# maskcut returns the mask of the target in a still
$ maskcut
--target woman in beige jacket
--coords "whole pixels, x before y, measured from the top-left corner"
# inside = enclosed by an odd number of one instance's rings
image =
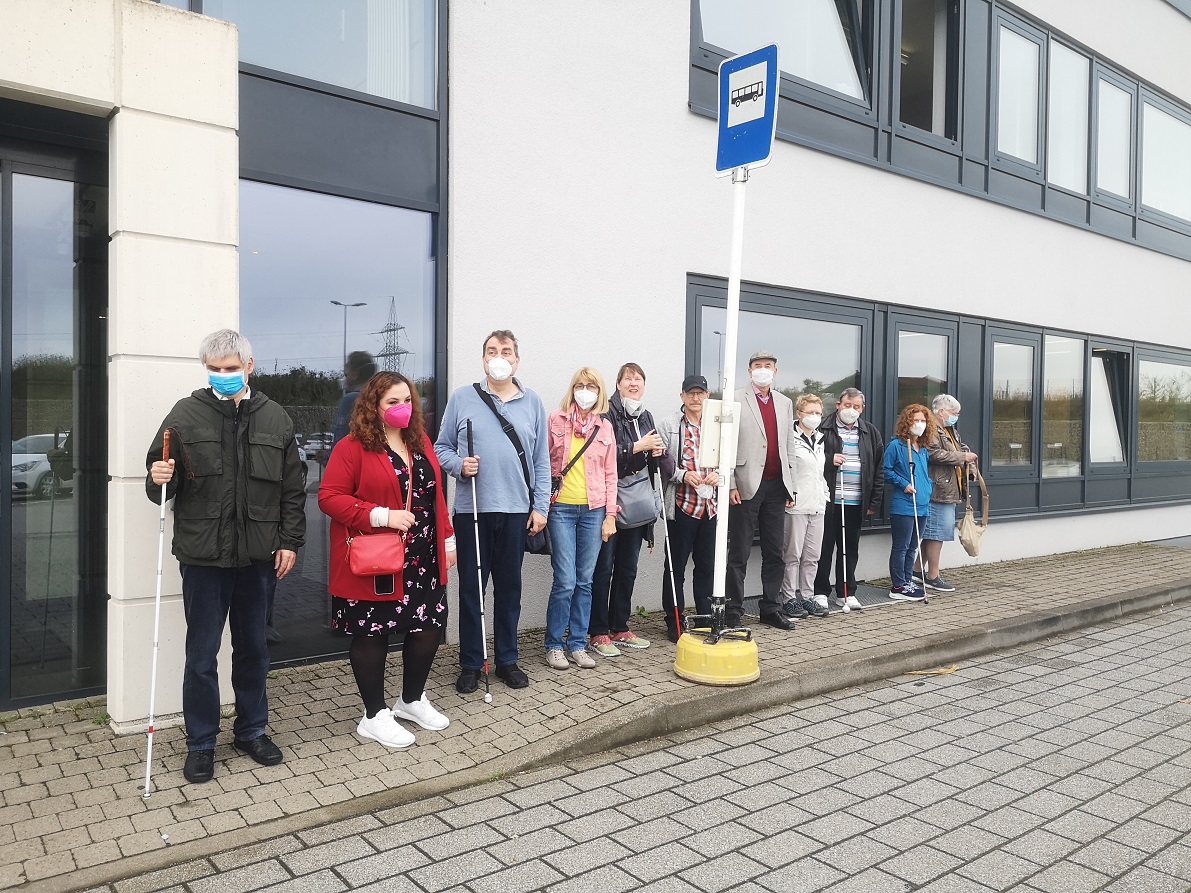
[[[950,394],[939,394],[932,402],[932,411],[938,424],[938,433],[928,448],[928,468],[933,487],[926,524],[921,533],[921,556],[926,565],[925,576],[921,567],[915,568],[914,579],[928,589],[945,592],[953,592],[955,587],[943,580],[940,574],[940,561],[943,542],[954,540],[956,527],[956,507],[965,497],[970,468],[974,468],[978,458],[959,437],[956,427],[961,407],[960,403]]]

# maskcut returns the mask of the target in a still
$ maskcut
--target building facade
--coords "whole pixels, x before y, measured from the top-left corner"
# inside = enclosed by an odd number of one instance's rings
[[[372,369],[401,369],[417,381],[431,420],[452,389],[478,378],[484,335],[508,327],[521,339],[521,379],[554,405],[578,365],[597,365],[611,383],[623,361],[644,366],[653,414],[677,408],[682,375],[697,370],[713,382],[759,347],[779,355],[778,388],[833,399],[846,386],[866,392],[866,418],[887,432],[900,406],[949,391],[963,403],[959,430],[982,459],[994,520],[981,561],[1191,534],[1191,73],[1180,62],[1191,45],[1191,12],[1181,0],[998,3],[991,0],[668,0],[583,4],[354,0],[282,0],[10,0],[0,11],[0,428],[13,461],[0,464],[0,566],[0,705],[13,706],[106,691],[112,722],[132,730],[146,715],[155,569],[156,509],[143,496],[144,449],[171,402],[204,382],[194,351],[207,330],[235,325],[253,341],[259,387],[290,410],[308,459],[308,541],[296,572],[278,588],[276,661],[324,659],[344,649],[326,630],[326,524],[314,501],[341,394]],[[771,162],[749,180],[739,355],[721,357],[732,189],[714,176],[716,67],[723,58],[776,40],[782,55],[777,142]],[[158,714],[179,710],[182,621],[177,568],[166,560]],[[541,626],[549,586],[549,561],[527,556],[524,626]],[[862,540],[860,577],[884,576],[889,536],[878,517]],[[661,549],[643,559],[635,604],[660,606]],[[46,477],[49,448],[69,454],[68,475]],[[950,546],[943,562],[969,561]]]

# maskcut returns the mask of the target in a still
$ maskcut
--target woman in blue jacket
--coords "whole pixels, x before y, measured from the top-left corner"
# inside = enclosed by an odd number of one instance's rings
[[[892,546],[889,565],[891,580],[890,597],[897,600],[915,601],[924,599],[925,591],[913,582],[912,572],[918,547],[918,528],[926,522],[932,489],[928,468],[928,445],[932,443],[938,429],[932,414],[924,405],[912,404],[903,409],[896,423],[894,434],[885,450],[883,463],[886,483],[891,487],[890,519],[892,536]]]

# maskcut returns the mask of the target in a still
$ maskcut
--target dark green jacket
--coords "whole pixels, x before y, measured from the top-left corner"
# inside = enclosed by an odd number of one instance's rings
[[[171,429],[170,457],[175,460],[174,476],[165,489],[167,498],[174,498],[173,555],[183,564],[235,567],[272,559],[276,549],[296,551],[304,544],[306,497],[292,421],[283,408],[255,390],[238,404],[216,398],[210,389],[199,389],[177,403],[164,420],[146,457],[146,469],[162,457],[163,430]],[[147,496],[159,505],[162,489],[146,476]]]

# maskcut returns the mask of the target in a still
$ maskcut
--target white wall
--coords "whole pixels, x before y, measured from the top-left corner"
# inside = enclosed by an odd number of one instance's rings
[[[642,363],[649,377],[647,403],[656,412],[676,406],[686,344],[686,280],[688,273],[727,276],[731,188],[713,175],[716,124],[688,110],[689,0],[571,4],[526,0],[516,4],[452,3],[450,7],[450,386],[478,378],[481,338],[494,327],[512,328],[522,341],[522,380],[555,404],[577,365],[596,364],[608,377],[627,359]],[[1189,347],[1191,330],[1169,322],[1186,318],[1188,263],[1056,222],[780,141],[769,166],[755,173],[749,186],[743,278],[783,286]],[[1191,22],[1157,0],[1123,4],[1097,0],[1094,15],[1081,3],[1036,0],[1026,5],[1079,39],[1185,97],[1191,95],[1182,47],[1191,46]],[[1023,531],[1004,558],[1058,551],[1035,528],[1044,523],[1074,549],[1116,542],[1124,529],[1113,515],[1005,526]],[[1122,512],[1119,517],[1162,519],[1179,533],[1191,533],[1191,511]],[[545,597],[550,571],[527,567],[527,599]],[[653,586],[658,575],[643,558],[644,585]],[[1146,312],[1131,311],[1143,297]],[[638,599],[653,607],[656,594]]]

